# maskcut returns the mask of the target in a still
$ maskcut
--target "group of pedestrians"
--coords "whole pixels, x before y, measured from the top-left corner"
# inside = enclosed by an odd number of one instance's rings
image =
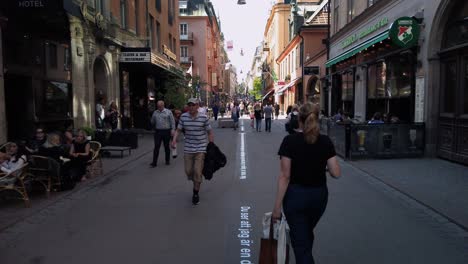
[[[192,205],[199,205],[200,197],[199,193],[203,179],[203,174],[202,174],[208,142],[214,142],[214,137],[208,116],[199,110],[200,103],[198,99],[194,98],[190,98],[187,103],[187,111],[181,114],[177,126],[173,114],[169,109],[165,108],[164,101],[161,100],[157,102],[157,108],[153,113],[151,123],[155,131],[154,136],[153,162],[149,165],[153,168],[157,166],[161,141],[164,145],[166,165],[170,165],[170,147],[175,150],[177,146],[177,139],[182,132],[184,139],[184,163],[185,173],[188,179],[193,182]]]
[[[291,241],[297,263],[314,263],[312,252],[314,237],[314,229],[326,209],[328,198],[328,191],[326,181],[326,170],[334,178],[339,178],[341,174],[333,142],[325,135],[321,135],[318,122],[319,116],[318,106],[307,103],[300,107],[296,106],[292,107],[289,118],[293,119],[297,115],[298,127],[283,139],[278,152],[280,159],[280,168],[277,186],[277,191],[272,214],[272,220],[280,220],[283,212],[290,227]],[[163,140],[166,153],[166,164],[169,164],[169,140],[171,140],[171,147],[175,148],[177,144],[177,138],[182,132],[184,136],[184,163],[185,173],[188,179],[193,182],[192,204],[197,205],[200,200],[200,190],[203,177],[203,167],[208,143],[214,141],[213,131],[208,117],[198,111],[199,103],[197,99],[192,98],[187,101],[188,111],[182,114],[176,128],[172,112],[164,108],[164,102],[158,101],[158,108],[153,114],[152,123],[155,129],[155,147],[152,166],[156,166],[160,144]],[[263,107],[257,102],[253,107],[257,130],[261,132],[261,119],[265,118],[265,130],[271,133],[271,122],[275,109],[269,104]],[[241,109],[235,103],[230,110],[233,119],[238,121]]]

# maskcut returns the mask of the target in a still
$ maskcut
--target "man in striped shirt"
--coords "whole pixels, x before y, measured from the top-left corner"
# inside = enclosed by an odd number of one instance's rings
[[[174,134],[172,142],[172,146],[174,149],[177,143],[176,140],[178,135],[183,128],[185,136],[184,147],[184,160],[185,172],[189,180],[193,181],[193,190],[192,203],[196,206],[199,202],[199,192],[202,181],[202,172],[204,164],[204,160],[208,143],[214,141],[214,136],[207,116],[198,112],[199,102],[197,98],[190,98],[188,102],[189,111],[181,115],[177,129]]]
[[[161,142],[165,143],[164,144],[166,165],[170,165],[170,150],[169,145],[171,137],[174,133],[175,127],[175,121],[173,115],[171,111],[165,108],[164,101],[161,100],[157,102],[157,109],[153,113],[151,120],[152,127],[155,129],[154,140],[154,145],[153,160],[150,166],[154,168],[157,164]]]

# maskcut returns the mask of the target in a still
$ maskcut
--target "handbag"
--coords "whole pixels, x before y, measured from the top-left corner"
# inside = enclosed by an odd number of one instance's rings
[[[278,261],[278,241],[274,239],[274,227],[273,222],[274,222],[270,217],[270,221],[269,233],[268,238],[261,238],[260,246],[259,263],[260,264],[279,264]],[[285,263],[289,263],[289,247],[286,247],[286,255],[284,264]]]

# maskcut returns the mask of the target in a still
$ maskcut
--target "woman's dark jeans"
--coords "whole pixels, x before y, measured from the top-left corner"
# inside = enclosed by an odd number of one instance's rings
[[[320,187],[309,187],[290,183],[283,201],[283,208],[290,230],[291,241],[297,264],[311,264],[315,263],[312,254],[314,235],[313,231],[318,222],[325,211],[328,199],[328,190],[326,186]]]

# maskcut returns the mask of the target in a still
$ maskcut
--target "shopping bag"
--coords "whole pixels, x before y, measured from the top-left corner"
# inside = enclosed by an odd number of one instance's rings
[[[285,217],[283,213],[282,216],[278,229],[278,236],[277,255],[277,259],[278,263],[288,263],[289,261],[289,247],[287,244],[287,234],[289,231],[289,227]]]
[[[177,146],[176,146],[172,148],[171,149],[172,158],[175,158],[173,159],[177,158],[178,153],[177,152]]]
[[[263,220],[263,235],[261,239],[260,246],[259,264],[278,264],[289,263],[289,249],[285,242],[284,247],[285,253],[278,254],[278,239],[282,236],[286,237],[286,234],[282,235],[277,232],[281,230],[281,223],[274,223],[271,218],[271,212],[265,214]],[[281,262],[279,262],[278,256],[279,254],[282,258]],[[282,229],[286,232],[286,226]],[[284,237],[284,243],[286,240]]]

